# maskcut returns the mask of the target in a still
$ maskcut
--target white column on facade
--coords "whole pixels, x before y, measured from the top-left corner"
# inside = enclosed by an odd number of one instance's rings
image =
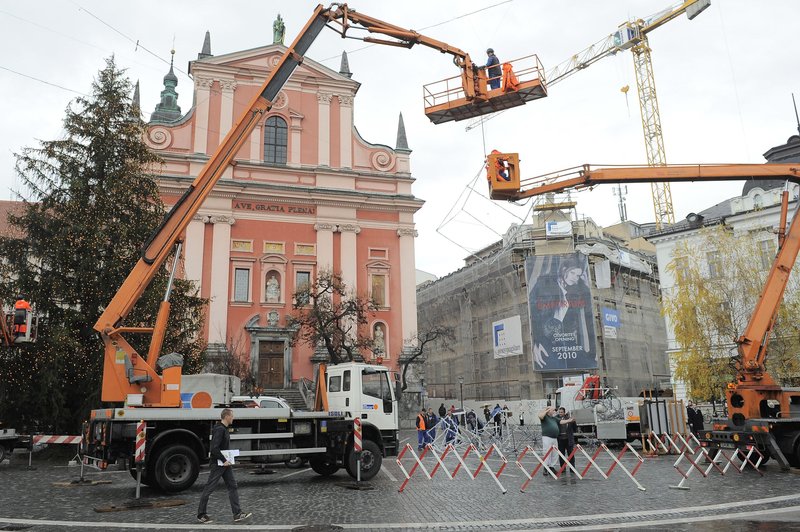
[[[340,245],[341,269],[342,279],[347,287],[357,294],[357,236],[361,230],[360,226],[353,224],[339,224],[338,229],[341,234]]]
[[[186,280],[194,281],[196,287],[200,291],[202,279],[203,253],[204,241],[204,224],[202,216],[196,216],[189,224],[186,230],[184,246],[184,268]]]
[[[227,320],[227,315],[229,296],[230,243],[231,227],[234,222],[234,218],[227,216],[212,216],[209,221],[214,224],[213,229],[210,286],[209,319],[209,343],[226,344]]]
[[[358,294],[357,279],[357,236],[361,229],[358,225],[352,224],[338,224],[338,230],[341,234],[340,243],[340,261],[342,281],[349,291],[353,294]],[[351,341],[356,340],[358,333],[358,325],[356,322],[355,317],[351,316],[348,320],[348,326],[351,331],[349,335]]]
[[[332,270],[333,266],[333,233],[336,229],[336,225],[331,223],[315,223],[314,228],[317,232],[317,262],[318,270]]]
[[[233,115],[234,93],[237,83],[233,80],[220,80],[221,94],[220,122],[219,141],[220,146],[232,127],[233,123]]]
[[[290,150],[288,157],[287,165],[298,167],[301,165],[302,125],[303,116],[290,111]]]
[[[417,231],[412,228],[399,228],[397,232],[399,239],[400,264],[401,308],[402,337],[405,341],[413,336],[417,331],[415,268],[415,256],[414,239],[417,235]]]
[[[262,147],[262,134],[263,122],[259,121],[252,132],[250,139],[250,160],[253,162],[259,162],[263,160]]]
[[[340,103],[340,130],[339,134],[340,140],[340,166],[343,168],[352,168],[352,140],[353,118],[353,96],[349,95],[339,95],[338,99]]]
[[[330,139],[331,135],[330,126],[330,105],[333,94],[327,93],[317,93],[318,103],[319,126],[318,135],[318,166],[330,166]]]
[[[194,77],[195,91],[195,101],[194,144],[193,149],[195,153],[206,153],[207,149],[207,144],[209,120],[209,111],[211,87],[214,81],[210,78]]]

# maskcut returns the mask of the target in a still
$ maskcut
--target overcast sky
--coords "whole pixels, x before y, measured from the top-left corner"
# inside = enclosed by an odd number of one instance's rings
[[[498,239],[511,223],[525,217],[529,209],[487,201],[482,169],[485,153],[493,149],[520,152],[523,178],[582,164],[647,164],[631,54],[627,51],[604,59],[551,88],[548,97],[506,112],[467,133],[464,122],[433,126],[423,114],[422,85],[459,74],[448,57],[420,46],[409,50],[375,46],[341,38],[325,29],[307,55],[338,71],[340,51],[347,50],[354,79],[362,84],[355,102],[355,125],[367,141],[395,146],[398,113],[403,112],[412,159],[415,195],[427,202],[415,218],[419,233],[416,250],[417,267],[441,276],[462,266],[464,256]],[[114,2],[91,0],[0,2],[0,44],[6,52],[0,62],[0,199],[12,199],[19,188],[12,154],[40,139],[58,139],[66,105],[79,93],[89,93],[92,79],[111,53],[132,79],[141,81],[141,103],[147,118],[158,102],[174,41],[179,104],[185,114],[192,105],[192,82],[186,73],[188,61],[197,58],[206,29],[211,31],[212,54],[218,55],[271,44],[274,17],[280,12],[287,26],[286,43],[291,42],[317,5],[314,1],[160,1]],[[649,36],[668,163],[764,162],[762,153],[798,132],[790,93],[800,93],[796,36],[800,5],[797,0],[712,0],[712,6],[691,22],[684,15],[656,30]],[[502,61],[536,53],[547,70],[609,34],[627,19],[644,18],[669,6],[669,0],[577,0],[387,1],[359,0],[349,5],[363,13],[415,30],[470,52],[477,63],[485,61],[485,48],[492,46]],[[741,184],[672,184],[676,219],[738,194]],[[606,226],[618,222],[617,203],[610,186],[579,194],[578,213]],[[628,186],[628,217],[638,223],[654,220],[649,185]],[[466,193],[473,181],[476,192]],[[619,89],[630,86],[627,96]]]

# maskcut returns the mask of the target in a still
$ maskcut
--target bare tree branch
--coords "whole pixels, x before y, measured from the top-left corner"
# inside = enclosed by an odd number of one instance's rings
[[[431,325],[417,332],[417,334],[407,340],[406,344],[414,346],[411,349],[411,355],[403,362],[401,391],[405,391],[408,387],[407,378],[407,373],[410,366],[415,360],[433,348],[438,346],[441,350],[453,351],[451,346],[455,339],[455,333],[454,328],[447,326],[435,325]]]
[[[293,314],[289,319],[289,324],[298,330],[293,339],[293,344],[301,343],[315,348],[320,345],[324,346],[333,364],[354,360],[359,351],[373,351],[374,342],[370,333],[365,327],[377,309],[375,303],[367,297],[355,294],[347,287],[339,273],[323,270],[309,286],[301,287],[294,294]]]

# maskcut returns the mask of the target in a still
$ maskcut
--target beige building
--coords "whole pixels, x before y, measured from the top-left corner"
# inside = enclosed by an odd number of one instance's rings
[[[585,372],[572,370],[542,372],[535,364],[531,347],[531,328],[525,262],[527,257],[578,253],[588,258],[594,336],[591,340],[597,355],[597,374],[620,395],[633,395],[669,382],[667,359],[665,355],[666,333],[659,309],[659,279],[653,247],[641,238],[650,227],[627,222],[609,228],[608,233],[589,219],[576,219],[574,205],[563,204],[539,206],[530,225],[512,226],[502,240],[467,258],[463,268],[437,280],[422,284],[417,291],[419,327],[431,324],[452,326],[457,341],[452,350],[432,349],[425,362],[424,385],[430,400],[457,401],[463,387],[463,400],[484,402],[542,399],[562,385],[565,379]],[[493,343],[493,325],[496,321],[520,316],[522,349],[520,355],[497,357]],[[548,235],[547,225],[552,222],[566,224],[570,234],[557,238]],[[619,318],[613,331],[604,325],[601,313],[609,310]]]

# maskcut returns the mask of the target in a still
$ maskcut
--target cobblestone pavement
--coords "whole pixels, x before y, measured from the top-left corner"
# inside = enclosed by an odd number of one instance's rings
[[[78,477],[79,468],[36,462],[37,470],[28,471],[26,455],[14,455],[13,462],[0,465],[0,530],[62,530],[67,527],[123,530],[136,528],[225,530],[229,529],[284,530],[313,525],[334,525],[349,530],[544,530],[721,530],[800,530],[794,523],[800,515],[800,476],[782,472],[772,462],[765,467],[763,477],[750,469],[741,474],[730,472],[724,477],[714,474],[705,479],[694,472],[687,483],[688,491],[669,489],[682,478],[673,470],[674,457],[647,458],[636,477],[647,490],[640,492],[618,467],[606,481],[595,470],[583,481],[569,475],[557,480],[537,476],[523,494],[519,489],[525,479],[511,456],[500,480],[507,490],[504,495],[490,475],[483,470],[474,481],[461,470],[453,481],[439,471],[432,481],[416,473],[402,494],[397,492],[403,476],[393,458],[385,460],[383,470],[371,481],[372,491],[354,491],[340,485],[352,481],[343,470],[329,478],[320,477],[308,469],[292,470],[277,465],[272,475],[255,475],[244,467],[236,471],[243,508],[255,515],[245,524],[233,525],[224,486],[212,496],[208,510],[216,522],[203,526],[194,521],[198,500],[208,473],[204,470],[195,486],[184,493],[166,497],[143,486],[142,497],[147,500],[184,499],[187,504],[173,508],[97,513],[93,508],[132,501],[136,484],[127,471],[87,472],[87,478],[113,481],[109,485],[58,487],[52,483],[72,480]],[[436,461],[426,457],[427,471],[433,471]],[[487,464],[497,471],[501,462],[490,459]],[[480,462],[472,457],[467,464],[474,470]],[[451,472],[458,463],[448,458],[446,462]],[[623,462],[631,469],[635,462],[629,458]]]

